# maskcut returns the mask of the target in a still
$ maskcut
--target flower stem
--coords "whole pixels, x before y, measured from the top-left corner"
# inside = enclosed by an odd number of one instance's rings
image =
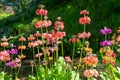
[[[58,49],[56,51],[56,62],[58,62]],[[56,38],[56,47],[58,48],[58,42]]]
[[[62,56],[63,58],[64,56],[63,45],[63,41],[61,44]]]
[[[73,67],[74,57],[75,47],[75,43],[73,43],[73,47],[72,58],[72,65]]]

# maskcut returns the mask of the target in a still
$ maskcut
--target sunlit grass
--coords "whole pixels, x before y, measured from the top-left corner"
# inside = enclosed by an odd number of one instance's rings
[[[0,16],[0,20],[1,20],[10,16],[11,15],[13,14],[3,13],[1,13]]]

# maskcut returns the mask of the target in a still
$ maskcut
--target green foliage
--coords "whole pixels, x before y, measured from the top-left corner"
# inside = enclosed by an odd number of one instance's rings
[[[72,69],[66,68],[69,67],[68,64],[67,65],[64,61],[64,58],[60,57],[57,64],[56,62],[54,65],[54,66],[46,71],[45,72],[45,68],[41,65],[39,67],[37,72],[38,74],[38,78],[37,79],[40,80],[64,80],[62,79],[67,80],[81,80],[79,78],[79,74],[77,72],[70,70]],[[32,78],[34,77],[33,76],[30,75],[29,78],[29,80],[37,80]]]
[[[1,72],[0,75],[0,80],[12,80],[12,77],[11,76],[6,74],[7,73]]]

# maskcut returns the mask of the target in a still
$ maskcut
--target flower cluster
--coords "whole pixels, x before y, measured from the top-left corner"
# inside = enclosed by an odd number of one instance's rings
[[[2,41],[0,45],[3,47],[6,47],[10,44],[6,41],[8,40],[4,35],[3,38],[0,40]]]
[[[34,28],[40,28],[41,27],[46,28],[50,26],[51,26],[52,22],[49,20],[44,20],[42,21],[40,20],[36,22],[34,26],[36,27]]]
[[[78,38],[81,39],[86,38],[90,38],[91,34],[90,32],[87,33],[85,32],[81,33],[78,33]]]
[[[90,17],[89,17],[85,15],[89,15],[89,12],[86,10],[84,10],[79,13],[84,15],[84,17],[79,18],[79,23],[82,24],[90,24],[91,20]]]
[[[100,42],[100,46],[104,47],[105,46],[112,46],[113,42],[112,44],[112,41],[105,40],[105,41]]]
[[[18,58],[14,58],[16,59],[6,63],[6,65],[12,68],[20,67],[21,66],[21,62],[20,64],[21,60]]]
[[[89,69],[84,71],[84,76],[88,78],[89,78],[93,76],[98,77],[99,75],[98,71],[95,69]]]
[[[9,61],[10,59],[10,54],[6,51],[1,51],[0,54],[0,60],[3,62]]]
[[[98,62],[98,59],[96,55],[89,55],[91,56],[84,57],[83,60],[88,66],[93,66],[91,65],[96,66]]]
[[[46,16],[48,12],[48,11],[42,8],[46,7],[43,5],[38,6],[41,8],[36,10],[36,15],[39,15]]]
[[[63,30],[64,28],[64,22],[60,21],[60,19],[57,19],[54,23],[54,29],[57,30]]]
[[[112,32],[111,28],[104,27],[104,29],[102,29],[101,28],[100,33],[104,35],[110,33],[108,34],[112,33]]]
[[[102,63],[105,64],[109,63],[113,65],[114,67],[116,59],[117,56],[115,52],[111,50],[107,50],[104,57],[103,58]]]

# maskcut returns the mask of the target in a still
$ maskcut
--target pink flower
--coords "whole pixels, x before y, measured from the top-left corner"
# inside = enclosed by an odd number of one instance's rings
[[[42,36],[41,35],[38,30],[34,35],[36,37]]]
[[[64,22],[60,21],[55,21],[54,26],[55,31],[56,30],[61,30],[59,29],[63,30],[64,28]]]
[[[81,13],[79,14],[89,15],[89,11],[85,10],[83,10],[79,12]]]
[[[49,39],[53,36],[51,34],[47,33],[43,33],[42,36],[42,38],[47,39]]]
[[[89,78],[93,76],[93,71],[91,70],[85,70],[84,72],[84,76]]]
[[[10,54],[6,51],[1,51],[0,54],[0,60],[4,62],[11,60],[10,59]]]
[[[71,60],[69,56],[66,56],[65,59],[66,62],[71,62]]]
[[[79,23],[82,24],[90,24],[91,20],[90,17],[86,16],[85,17],[79,18]]]
[[[48,12],[48,11],[44,9],[37,9],[36,11],[36,15],[41,15],[46,16]]]
[[[93,69],[93,75],[96,77],[100,76],[99,75],[98,71],[95,69]]]
[[[85,32],[81,33],[78,33],[78,38],[81,39],[86,38],[90,38],[91,34],[90,32],[87,33]]]
[[[38,58],[42,56],[43,54],[44,53],[39,53],[34,56],[37,58]]]
[[[49,20],[43,20],[43,27],[47,28],[47,27],[51,26],[52,22]]]
[[[37,41],[31,42],[28,43],[28,47],[31,47],[29,48],[34,47],[41,45],[42,45],[42,41],[38,40]]]
[[[39,22],[36,22],[34,26],[36,27],[34,28],[39,28],[43,26],[43,22],[41,21],[37,21]]]
[[[70,39],[69,42],[75,43],[77,41],[75,37],[74,37]]]

